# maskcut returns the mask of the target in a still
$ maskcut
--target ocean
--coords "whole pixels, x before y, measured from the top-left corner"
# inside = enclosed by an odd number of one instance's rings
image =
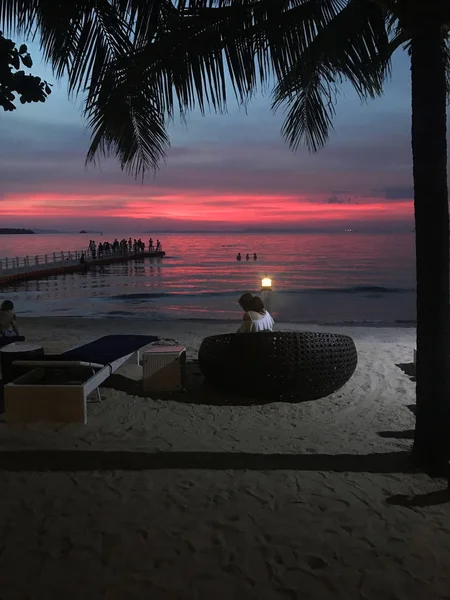
[[[165,319],[240,320],[241,310],[237,303],[238,297],[245,291],[260,293],[261,278],[267,275],[272,278],[272,292],[264,292],[265,303],[277,322],[336,324],[411,325],[415,323],[415,263],[413,234],[362,234],[351,232],[339,234],[274,233],[262,234],[153,234],[153,240],[159,237],[166,253],[164,259],[144,259],[94,268],[85,273],[68,274],[37,281],[24,282],[1,288],[0,299],[14,300],[18,316],[69,316]],[[0,235],[0,258],[84,249],[92,238],[97,242],[132,237],[141,237],[147,245],[150,234],[66,234]],[[245,255],[257,252],[257,260],[245,261]],[[239,251],[244,259],[239,263],[235,257]]]

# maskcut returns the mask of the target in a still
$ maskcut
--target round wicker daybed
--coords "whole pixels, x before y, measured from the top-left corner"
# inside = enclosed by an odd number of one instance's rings
[[[346,335],[327,333],[305,332],[260,332],[252,333],[227,334],[211,336],[204,339],[200,347],[198,357],[200,369],[207,380],[213,385],[226,390],[250,397],[272,398],[276,400],[299,401],[313,400],[327,396],[342,387],[353,376],[357,363],[357,352],[353,339]]]

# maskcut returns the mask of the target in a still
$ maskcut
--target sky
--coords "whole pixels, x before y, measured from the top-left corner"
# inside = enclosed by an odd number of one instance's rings
[[[31,72],[54,83],[53,92],[45,103],[21,105],[13,112],[0,112],[0,227],[24,227],[65,231],[143,232],[200,230],[295,229],[311,231],[340,231],[351,228],[361,231],[411,231],[413,227],[411,150],[410,145],[410,89],[408,57],[402,50],[394,56],[392,79],[387,82],[384,97],[362,104],[350,86],[344,84],[338,100],[333,132],[327,146],[314,155],[302,146],[295,154],[281,138],[282,112],[272,113],[270,94],[256,96],[245,111],[231,97],[227,113],[223,115],[191,113],[185,125],[176,119],[169,127],[171,146],[159,170],[142,181],[126,174],[114,160],[104,158],[99,165],[85,167],[85,156],[89,146],[89,135],[78,103],[68,100],[66,80],[56,81],[49,67],[41,63],[38,43],[28,43],[34,63]]]

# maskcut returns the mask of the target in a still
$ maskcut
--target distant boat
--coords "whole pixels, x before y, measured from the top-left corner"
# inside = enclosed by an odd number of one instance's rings
[[[84,230],[82,230],[78,233],[82,234],[86,234],[88,232]]]

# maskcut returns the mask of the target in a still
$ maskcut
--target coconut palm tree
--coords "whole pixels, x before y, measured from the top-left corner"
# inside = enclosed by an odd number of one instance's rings
[[[57,76],[68,73],[70,92],[86,91],[85,113],[92,131],[92,144],[87,158],[93,160],[101,152],[115,153],[123,167],[138,174],[157,165],[168,142],[164,119],[172,117],[177,105],[182,113],[196,106],[223,110],[227,97],[226,75],[228,71],[238,101],[246,101],[259,85],[268,85],[275,78],[274,108],[287,104],[288,112],[282,132],[294,150],[303,139],[313,152],[325,144],[331,128],[335,101],[341,81],[348,80],[363,99],[380,95],[389,72],[391,54],[400,47],[407,47],[411,56],[412,106],[412,135],[417,276],[417,419],[414,455],[422,464],[437,468],[449,459],[450,406],[449,275],[446,111],[450,6],[441,0],[75,0],[0,0],[0,23],[6,31],[13,29],[26,35],[39,34],[45,59],[51,62]]]
[[[151,44],[147,44],[125,65],[119,66],[125,88],[148,76],[152,88],[162,91],[171,83],[183,107],[190,107],[193,98],[206,99],[216,108],[220,108],[226,99],[223,72],[228,68],[238,99],[245,100],[257,86],[274,76],[277,82],[274,92],[274,108],[287,105],[288,111],[282,133],[294,150],[303,139],[313,152],[326,144],[331,127],[335,101],[341,82],[347,79],[363,99],[380,95],[390,71],[390,57],[399,47],[407,48],[411,58],[412,136],[417,283],[417,409],[413,458],[420,464],[436,472],[446,469],[450,458],[449,217],[448,207],[446,109],[449,88],[450,58],[449,44],[450,4],[435,0],[192,0],[191,4],[181,7],[165,34]]]

